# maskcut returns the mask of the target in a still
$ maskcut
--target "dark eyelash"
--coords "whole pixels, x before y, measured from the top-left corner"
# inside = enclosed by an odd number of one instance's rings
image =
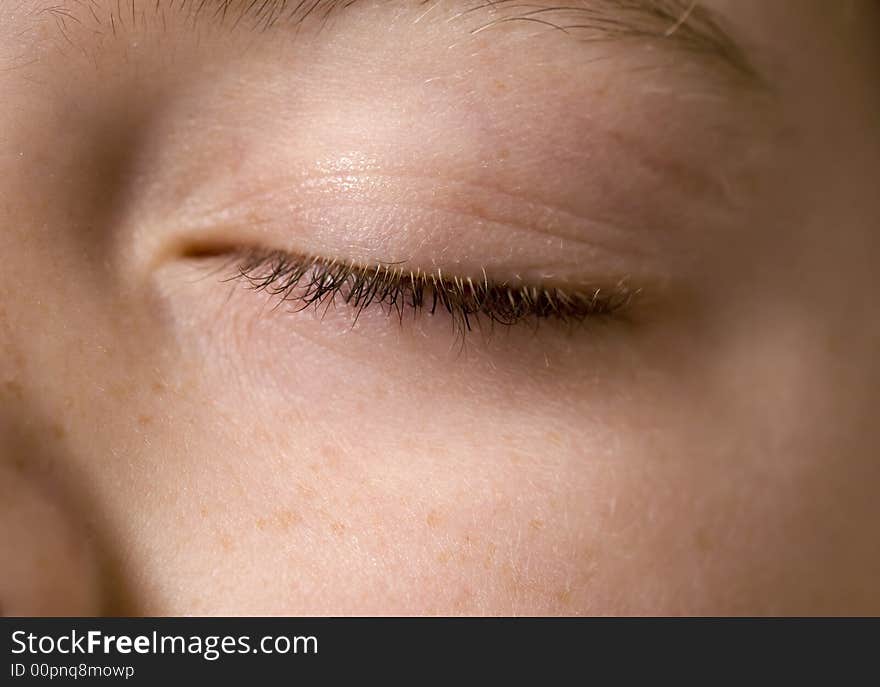
[[[457,332],[470,331],[483,317],[491,323],[509,326],[525,321],[554,320],[561,322],[581,322],[587,319],[612,316],[628,306],[637,293],[622,281],[609,288],[594,287],[585,290],[567,291],[556,287],[524,285],[490,281],[485,275],[479,280],[455,277],[404,268],[399,263],[370,266],[313,256],[298,256],[281,251],[251,251],[240,257],[231,279],[241,278],[254,290],[267,292],[285,302],[298,303],[298,310],[332,304],[339,300],[355,309],[354,322],[367,307],[379,306],[403,319],[407,308],[415,313],[423,311],[433,314],[444,312],[451,316]]]

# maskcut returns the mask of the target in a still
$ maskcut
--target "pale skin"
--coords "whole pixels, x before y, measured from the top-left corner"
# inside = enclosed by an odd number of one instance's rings
[[[747,62],[644,37],[589,42],[534,22],[508,22],[470,33],[493,18],[485,10],[458,17],[469,3],[357,2],[330,20],[256,31],[155,15],[151,0],[133,17],[105,0],[47,13],[37,0],[0,0],[0,607],[5,614],[529,614],[880,614],[880,422],[880,313],[876,277],[880,264],[880,8],[870,0],[706,1]],[[230,255],[254,247],[451,274],[580,288],[628,282],[639,292],[626,316],[572,324],[527,322],[459,336],[447,315],[405,312],[404,322],[373,305],[354,316],[345,304],[299,312],[229,276]]]

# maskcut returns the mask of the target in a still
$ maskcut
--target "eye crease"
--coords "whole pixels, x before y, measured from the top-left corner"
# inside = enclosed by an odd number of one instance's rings
[[[366,308],[381,308],[389,315],[396,315],[402,323],[408,310],[415,316],[422,312],[432,315],[445,314],[451,317],[455,331],[460,334],[470,331],[482,321],[511,327],[526,322],[538,323],[543,320],[569,324],[621,316],[640,292],[621,280],[608,287],[598,286],[569,290],[545,284],[526,284],[490,280],[485,273],[478,279],[447,275],[440,270],[433,272],[407,268],[401,263],[379,263],[368,265],[315,256],[301,256],[278,250],[248,250],[226,264],[235,266],[226,281],[241,280],[251,289],[268,293],[283,303],[293,303],[297,312],[309,308],[330,307],[340,301],[354,310],[354,323]]]

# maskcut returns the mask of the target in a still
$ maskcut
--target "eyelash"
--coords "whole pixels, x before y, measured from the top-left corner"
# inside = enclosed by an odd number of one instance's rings
[[[563,323],[576,323],[619,315],[638,293],[621,281],[610,288],[593,287],[585,290],[569,291],[547,286],[517,285],[489,280],[485,275],[479,280],[444,276],[441,272],[429,273],[419,270],[411,271],[396,264],[378,264],[370,266],[313,256],[299,256],[281,251],[250,251],[237,259],[234,273],[225,280],[243,280],[251,289],[268,293],[284,302],[298,303],[297,311],[311,307],[328,307],[340,300],[354,309],[354,323],[367,307],[383,307],[388,315],[396,313],[402,323],[406,310],[411,310],[414,315],[424,310],[432,315],[444,312],[451,316],[456,331],[462,334],[471,330],[484,319],[493,324],[511,326],[528,321],[552,320]]]

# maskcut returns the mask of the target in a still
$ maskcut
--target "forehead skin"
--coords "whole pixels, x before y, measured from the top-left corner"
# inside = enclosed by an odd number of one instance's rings
[[[0,2],[0,328],[0,550],[22,553],[0,559],[0,608],[14,614],[875,614],[880,612],[876,408],[880,403],[880,316],[874,275],[880,263],[878,7],[871,1],[705,2],[579,2],[564,12],[545,4],[380,2],[324,3],[304,15],[242,14],[252,3]],[[555,279],[566,288],[630,279],[645,295],[627,321],[515,329],[456,340],[441,317],[402,322],[369,308],[353,327],[347,309],[294,313],[226,278],[224,253],[242,245],[372,263],[407,261],[421,269],[534,281]]]

